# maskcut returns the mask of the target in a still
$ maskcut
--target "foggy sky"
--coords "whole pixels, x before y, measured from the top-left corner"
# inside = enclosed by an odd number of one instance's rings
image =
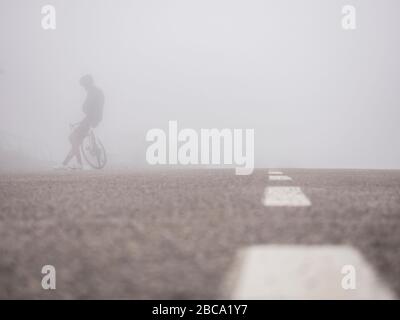
[[[104,92],[106,99],[103,122],[97,131],[111,156],[111,162],[141,166],[145,164],[146,132],[153,128],[167,129],[168,120],[177,120],[181,128],[254,128],[256,167],[400,168],[400,62],[400,2],[396,0],[372,1],[298,0],[284,1],[250,0],[148,0],[144,1],[122,0],[0,0],[0,130],[26,139],[49,150],[52,160],[61,161],[68,148],[69,123],[82,119],[81,107],[85,94],[79,83],[79,78],[86,73],[92,74],[97,84]],[[353,4],[357,10],[357,30],[345,32],[341,27],[341,9],[344,4]],[[41,28],[41,6],[53,4],[57,11],[57,30],[46,31]]]

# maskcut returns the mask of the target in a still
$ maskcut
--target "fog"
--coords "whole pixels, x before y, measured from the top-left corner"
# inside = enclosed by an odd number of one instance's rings
[[[177,120],[181,128],[255,128],[255,160],[258,167],[400,168],[400,88],[399,1],[350,1],[357,8],[357,29],[344,31],[341,26],[342,8],[349,1],[317,0],[270,1],[266,0],[156,0],[139,1],[126,0],[0,0],[0,142],[9,147],[0,151],[1,169],[15,162],[8,150],[34,158],[46,166],[61,162],[68,149],[69,124],[81,120],[83,116],[81,108],[86,95],[79,83],[80,76],[90,73],[105,96],[103,121],[96,130],[107,149],[110,166],[146,167],[146,132],[153,128],[167,129],[169,120]],[[43,30],[41,7],[49,3],[56,8],[56,30]]]

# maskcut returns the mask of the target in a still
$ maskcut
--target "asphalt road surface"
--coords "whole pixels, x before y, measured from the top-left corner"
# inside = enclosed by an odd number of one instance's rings
[[[155,299],[211,299],[225,297],[221,288],[239,249],[259,245],[286,245],[291,246],[346,245],[358,250],[396,297],[400,297],[400,171],[366,170],[306,170],[282,169],[282,174],[260,169],[249,176],[236,176],[233,170],[178,170],[150,172],[49,172],[30,174],[0,174],[0,298],[74,299],[102,298]],[[282,194],[275,199],[266,199],[266,188],[276,186],[296,186],[294,198],[281,207]],[[41,285],[43,265],[53,265],[56,269],[56,290],[44,290]],[[290,178],[270,178],[274,175]]]

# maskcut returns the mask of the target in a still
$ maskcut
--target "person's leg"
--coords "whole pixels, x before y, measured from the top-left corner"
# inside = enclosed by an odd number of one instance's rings
[[[79,166],[82,166],[82,161],[80,149],[80,145],[78,144],[73,144],[63,163],[63,166],[67,166],[73,157],[76,157]]]
[[[71,148],[63,162],[63,166],[67,166],[73,157],[76,156],[79,162],[80,157],[79,146],[78,138],[79,134],[78,128],[76,128],[71,134],[69,137],[69,140],[71,144]],[[77,155],[77,154],[77,149],[79,153],[79,155]]]
[[[80,148],[79,144],[75,149],[75,154],[77,161],[80,166],[82,166],[82,161],[80,149]]]
[[[85,118],[81,123],[76,133],[75,137],[76,137],[74,146],[75,150],[74,152],[78,163],[81,168],[83,166],[82,162],[81,151],[80,149],[84,139],[87,136],[90,129],[90,125],[87,119]]]
[[[72,146],[71,148],[65,159],[62,164],[64,165],[62,166],[67,166],[71,159],[75,156],[75,152]]]
[[[82,159],[80,149],[81,143],[82,145],[83,140],[88,133],[90,128],[90,124],[88,120],[85,118],[75,129],[71,134],[69,137],[69,140],[71,144],[71,148],[65,159],[63,163],[63,166],[67,166],[73,157],[76,157],[79,166],[82,167]]]

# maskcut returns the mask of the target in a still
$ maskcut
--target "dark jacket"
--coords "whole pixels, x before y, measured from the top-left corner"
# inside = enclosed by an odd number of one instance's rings
[[[103,117],[104,95],[102,90],[94,86],[87,90],[87,95],[82,107],[82,110],[86,116],[86,119],[92,127],[96,127],[101,121]]]

